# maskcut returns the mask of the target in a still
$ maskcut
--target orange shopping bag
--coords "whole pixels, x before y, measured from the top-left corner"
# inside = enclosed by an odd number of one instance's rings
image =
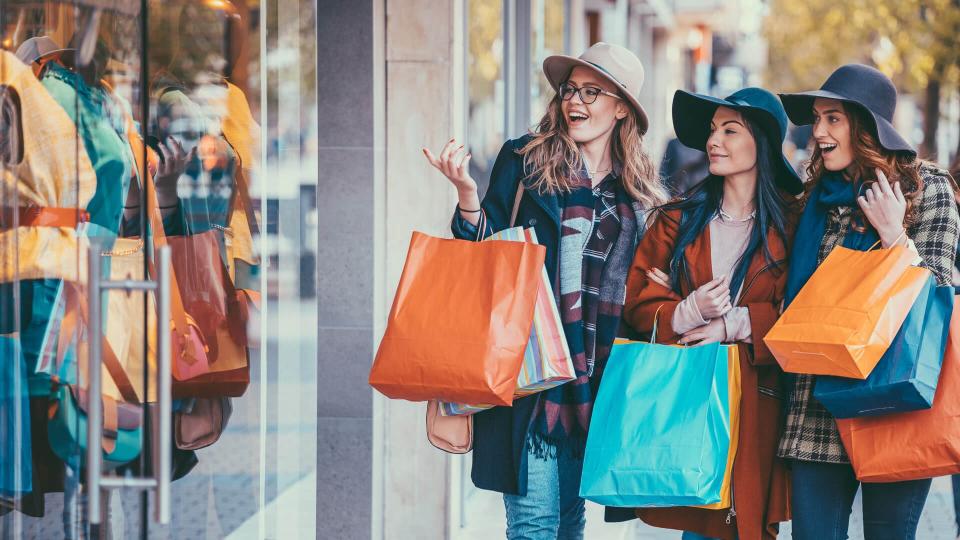
[[[921,479],[960,473],[960,314],[960,301],[954,304],[949,338],[932,409],[880,416],[837,420],[841,437],[858,479],[864,482],[891,482]]]
[[[385,333],[369,376],[369,384],[390,398],[423,401],[434,399],[454,402],[511,405],[532,325],[536,298],[545,257],[545,247],[531,243],[507,241],[477,242],[441,239],[414,232]]]
[[[917,255],[900,245],[889,249],[859,251],[837,246],[824,260],[763,340],[785,372],[821,375],[830,375],[865,379],[876,365],[893,340],[930,274],[928,270],[910,265]]]

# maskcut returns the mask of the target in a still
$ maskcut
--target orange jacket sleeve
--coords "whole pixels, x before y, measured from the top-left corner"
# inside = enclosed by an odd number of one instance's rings
[[[776,360],[764,342],[763,338],[777,321],[780,315],[780,309],[785,295],[786,281],[786,260],[783,261],[781,269],[770,272],[774,280],[773,298],[768,302],[747,303],[751,325],[752,348],[753,354],[751,359],[752,365],[777,365]]]
[[[770,330],[779,317],[779,303],[765,303],[752,303],[747,305],[751,324],[751,333],[753,354],[751,359],[753,365],[774,365],[777,363],[775,358],[764,343],[763,338]]]
[[[644,236],[639,244],[628,275],[626,297],[623,317],[626,323],[635,330],[642,333],[652,332],[655,317],[658,318],[658,335],[654,338],[661,343],[674,343],[681,337],[675,333],[671,324],[674,312],[682,298],[672,290],[647,279],[646,272],[651,269],[658,268],[669,275],[669,262],[674,248],[679,226],[680,211],[659,211],[651,228]]]

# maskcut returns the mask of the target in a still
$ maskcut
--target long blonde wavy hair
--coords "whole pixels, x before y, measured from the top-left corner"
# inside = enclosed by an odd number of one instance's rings
[[[518,153],[524,156],[524,163],[528,178],[533,180],[531,186],[541,192],[559,192],[571,190],[583,167],[580,149],[570,135],[561,107],[561,99],[558,92],[551,101],[532,138]],[[652,160],[643,147],[643,138],[639,125],[638,115],[632,107],[628,107],[630,113],[624,118],[616,122],[611,139],[611,157],[621,168],[620,180],[627,194],[647,209],[659,206],[668,201],[668,194],[660,179]]]

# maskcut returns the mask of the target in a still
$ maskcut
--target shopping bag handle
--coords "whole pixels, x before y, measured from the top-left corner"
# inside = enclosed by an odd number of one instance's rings
[[[481,209],[478,220],[477,227],[477,232],[475,240],[478,242],[484,239],[487,219],[484,211]]]
[[[662,307],[662,303],[657,309],[655,313],[654,318],[651,335],[650,344],[657,344],[657,337],[659,314]]]
[[[137,170],[138,181],[146,196],[146,212],[153,238],[154,249],[168,245],[163,223],[162,214],[156,194],[154,180],[146,162],[147,150],[136,130],[136,126],[131,116],[126,115],[127,129],[127,140],[134,157]],[[169,272],[170,285],[171,313],[173,321],[173,331],[179,335],[183,343],[188,343],[190,334],[185,308],[181,295],[175,272]],[[182,357],[191,365],[197,360],[188,346],[180,350]],[[148,270],[152,277],[157,276],[156,264],[152,257],[147,257]],[[141,231],[141,238],[146,238],[145,231]]]
[[[511,228],[515,226],[518,213],[524,190],[524,185],[522,180],[520,180],[516,191],[510,219],[510,226]]]
[[[890,246],[895,246],[899,244],[902,238],[903,239],[906,234],[906,228],[904,228],[900,234],[896,239]],[[878,247],[877,246],[881,245],[882,240],[878,240],[866,251],[871,251]]]
[[[520,181],[516,192],[511,214],[509,228],[513,228],[515,225],[518,212],[524,189],[523,181]],[[484,239],[487,220],[485,212],[482,208],[479,214],[479,220],[477,226],[477,232],[475,240],[479,242]]]

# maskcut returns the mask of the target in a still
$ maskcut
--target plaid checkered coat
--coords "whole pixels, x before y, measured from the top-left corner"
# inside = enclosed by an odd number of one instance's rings
[[[949,174],[944,170],[928,164],[921,164],[920,175],[923,180],[923,189],[918,209],[918,218],[907,232],[917,248],[925,266],[931,270],[940,285],[950,285],[960,234],[960,220]],[[849,461],[841,442],[834,418],[812,395],[816,377],[811,375],[794,376],[789,395],[785,429],[779,445],[778,456],[808,461],[843,464]],[[828,212],[825,232],[818,255],[818,263],[822,262],[835,246],[841,245],[851,225],[851,212],[847,209],[834,208]]]

